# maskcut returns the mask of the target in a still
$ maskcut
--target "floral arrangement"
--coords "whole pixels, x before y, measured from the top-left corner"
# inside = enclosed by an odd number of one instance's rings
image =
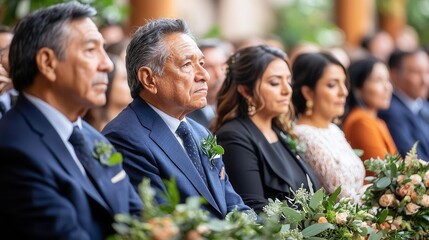
[[[270,204],[264,207],[264,211],[269,217],[274,216],[282,223],[285,230],[283,233],[284,239],[365,239],[369,236],[369,239],[381,239],[384,233],[376,231],[370,226],[372,222],[376,220],[375,217],[357,205],[351,202],[351,198],[344,198],[337,202],[336,199],[341,191],[340,187],[329,196],[321,189],[314,193],[309,192],[305,189],[301,188],[294,192],[294,199],[291,199],[289,206],[284,202],[277,200],[274,201],[270,200]]]
[[[220,239],[224,240],[233,239],[320,239],[364,239],[379,240],[384,235],[383,231],[375,232],[366,221],[375,220],[373,216],[353,203],[348,199],[343,199],[336,203],[336,199],[341,190],[339,187],[331,196],[326,195],[322,189],[316,192],[309,192],[302,188],[294,192],[295,198],[288,203],[277,200],[270,200],[268,205],[264,207],[264,212],[258,217],[253,211],[245,212],[233,211],[226,216],[225,220],[214,219],[209,217],[209,213],[201,209],[204,200],[200,198],[189,198],[185,203],[179,204],[180,197],[174,180],[165,182],[168,192],[165,196],[169,203],[161,206],[157,205],[154,200],[155,191],[151,188],[149,180],[145,179],[140,186],[140,192],[145,208],[142,213],[141,220],[127,215],[117,215],[114,227],[117,233],[109,239],[125,240],[132,239],[155,239],[159,240],[174,239]]]
[[[376,176],[369,179],[372,184],[366,191],[363,200],[364,204],[372,209],[370,211],[378,216],[381,229],[387,229],[387,239],[429,239],[429,165],[425,162],[419,159],[416,153],[416,143],[406,157],[402,160],[399,155],[387,156],[384,161],[380,159],[374,159],[366,160],[365,163],[369,170],[375,172]]]

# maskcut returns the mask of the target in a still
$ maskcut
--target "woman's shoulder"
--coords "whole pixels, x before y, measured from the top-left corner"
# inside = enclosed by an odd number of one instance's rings
[[[225,123],[217,130],[215,134],[219,137],[221,137],[225,135],[229,136],[232,135],[248,135],[249,133],[249,123],[248,123],[243,119],[236,118],[234,119],[229,121]]]
[[[354,108],[348,115],[345,119],[343,126],[347,126],[362,123],[376,123],[376,122],[378,118],[375,118],[368,113],[368,112],[361,108]]]

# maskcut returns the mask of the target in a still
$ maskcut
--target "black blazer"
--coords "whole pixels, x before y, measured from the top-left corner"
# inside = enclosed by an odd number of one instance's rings
[[[291,191],[291,181],[297,177],[307,180],[306,176],[296,176],[301,172],[305,172],[310,179],[313,185],[314,191],[321,187],[319,180],[311,168],[306,163],[301,156],[297,156],[290,151],[285,143],[279,138],[285,148],[290,154],[291,158],[283,159],[278,155],[262,133],[250,119],[246,117],[232,120],[223,125],[216,133],[220,145],[224,147],[225,153],[223,157],[227,173],[234,188],[248,206],[252,207],[256,212],[260,212],[264,206],[268,203],[268,198],[284,200],[287,197],[293,197]],[[298,171],[289,168],[292,161],[296,161],[303,171]],[[280,130],[274,129],[279,136]]]

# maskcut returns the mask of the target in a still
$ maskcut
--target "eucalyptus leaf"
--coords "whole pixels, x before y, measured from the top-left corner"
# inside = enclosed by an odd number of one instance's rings
[[[289,207],[285,207],[281,209],[285,215],[287,219],[293,222],[298,222],[303,220],[303,216],[297,211]]]
[[[378,240],[382,239],[382,238],[384,235],[385,234],[384,231],[380,231],[376,233],[374,232],[371,234],[370,235],[368,238],[368,240]]]
[[[314,193],[315,194],[311,197],[309,206],[314,210],[321,204],[323,199],[325,196],[323,189],[322,188],[320,189]]]
[[[320,233],[328,229],[334,229],[335,227],[330,223],[316,223],[302,230],[302,235],[305,237],[311,237],[315,236]]]
[[[383,189],[390,185],[391,183],[391,179],[388,177],[384,177],[380,178],[377,182],[376,180],[375,186],[379,189]]]

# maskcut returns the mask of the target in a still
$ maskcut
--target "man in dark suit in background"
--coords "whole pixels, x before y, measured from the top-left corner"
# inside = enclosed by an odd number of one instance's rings
[[[182,20],[160,19],[151,21],[136,31],[127,49],[126,60],[128,78],[131,94],[134,99],[132,103],[103,129],[103,133],[117,148],[124,156],[124,166],[135,188],[141,182],[144,177],[150,178],[152,184],[158,191],[156,197],[157,201],[161,203],[166,202],[161,193],[167,191],[162,179],[175,178],[182,202],[187,198],[193,196],[202,196],[208,201],[203,207],[209,211],[213,217],[224,218],[226,214],[234,209],[243,210],[249,209],[233,189],[224,170],[224,165],[220,156],[210,160],[202,151],[200,146],[202,139],[210,135],[208,130],[196,122],[186,117],[187,114],[206,105],[207,83],[209,76],[204,67],[204,57],[195,42],[186,24]]]
[[[397,50],[390,56],[389,63],[391,80],[394,90],[389,109],[379,112],[379,116],[385,121],[393,138],[399,152],[404,158],[414,143],[418,141],[417,151],[418,157],[429,162],[429,105],[426,100],[429,90],[429,58],[426,52],[421,49],[416,50],[407,52]]]
[[[110,144],[101,134],[79,118],[88,108],[102,105],[106,102],[107,72],[112,71],[112,63],[103,49],[104,41],[95,24],[91,19],[96,13],[93,8],[74,2],[53,6],[36,12],[23,18],[16,27],[15,36],[11,44],[9,58],[11,79],[20,96],[17,103],[0,121],[0,230],[2,237],[14,239],[104,239],[114,233],[111,225],[114,221],[114,215],[120,213],[139,214],[142,207],[141,201],[131,185],[128,178],[121,165],[113,165],[104,158],[111,154],[105,149],[94,156],[93,149],[100,149],[100,143]]]

